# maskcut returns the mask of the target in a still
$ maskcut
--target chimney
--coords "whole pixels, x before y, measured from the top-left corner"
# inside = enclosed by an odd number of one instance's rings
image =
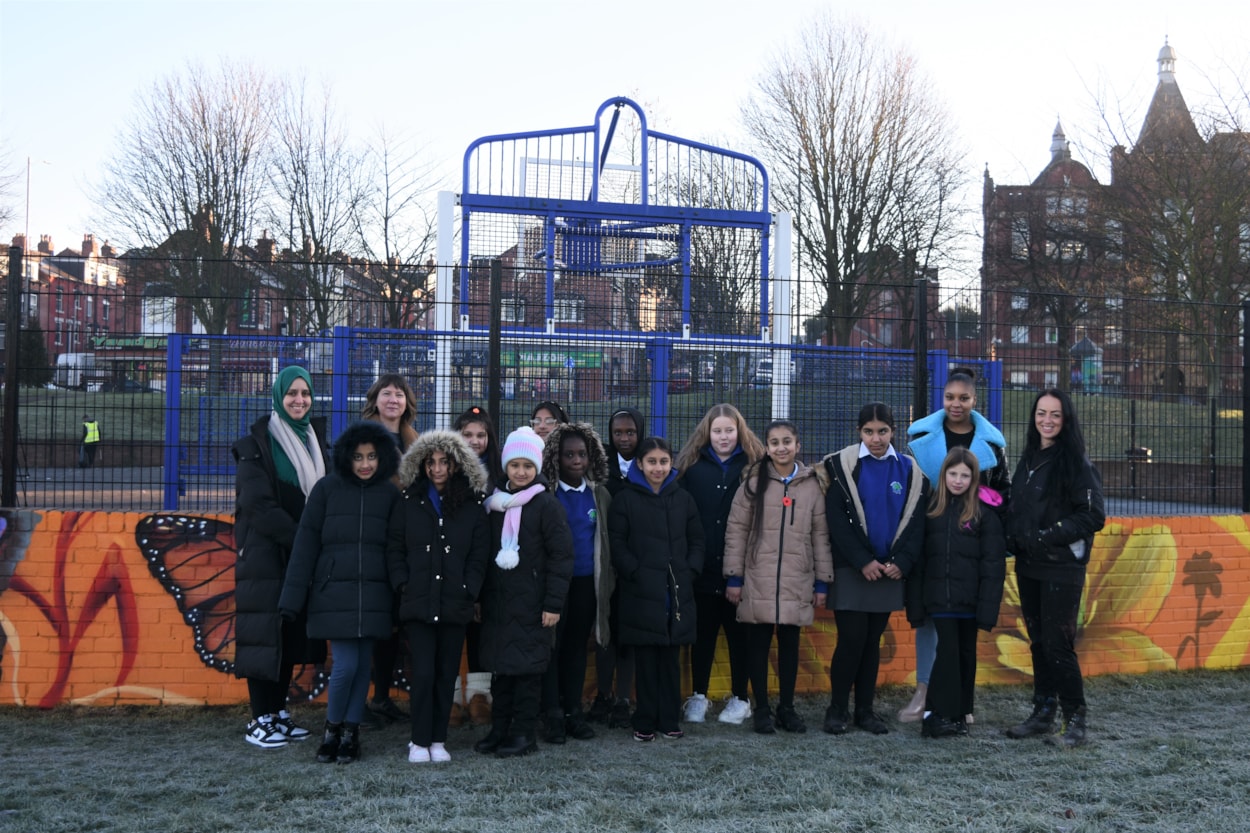
[[[38,247],[38,253],[45,255],[53,255],[53,243],[50,235],[41,235]]]
[[[262,232],[262,237],[257,240],[257,247],[258,258],[261,262],[268,263],[272,263],[274,259],[274,240],[268,236],[267,229]]]
[[[107,240],[102,245],[100,255],[105,258],[114,258],[117,254],[115,249],[113,249]]]
[[[20,248],[24,255],[27,251],[26,242],[26,236],[23,234],[17,234],[12,239],[12,246]]]
[[[81,252],[82,257],[87,258],[93,258],[96,254],[96,248],[93,235],[91,234],[85,234],[83,240]]]

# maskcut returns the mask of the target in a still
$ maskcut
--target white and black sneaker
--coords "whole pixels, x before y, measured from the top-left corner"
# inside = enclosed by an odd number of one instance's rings
[[[259,718],[253,719],[247,726],[245,733],[245,739],[248,743],[263,749],[272,749],[285,747],[288,743],[288,737],[275,724],[269,715]]]
[[[272,725],[289,741],[303,741],[311,737],[311,731],[295,723],[289,711],[283,709],[272,720]]]

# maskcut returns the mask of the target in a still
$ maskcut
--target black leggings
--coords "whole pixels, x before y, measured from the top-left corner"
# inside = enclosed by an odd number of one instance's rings
[[[865,715],[872,712],[880,660],[880,640],[888,624],[890,613],[834,610],[838,634],[837,643],[830,666],[831,691],[831,707],[842,712],[846,712],[852,685],[855,689],[855,715]]]
[[[748,668],[746,627],[737,621],[737,607],[725,599],[723,595],[710,593],[696,593],[696,640],[691,650],[692,693],[707,694],[720,630],[724,630],[727,644],[730,668],[731,692],[737,698],[747,701]]]
[[[572,577],[561,617],[557,627],[556,647],[548,668],[543,677],[543,689],[542,706],[545,713],[560,710],[562,715],[579,715],[582,711],[582,699],[588,662],[588,641],[594,627],[597,611],[594,575]]]
[[[252,718],[258,718],[265,715],[275,714],[286,708],[286,702],[293,673],[293,664],[283,663],[279,669],[279,678],[275,681],[249,677],[247,682]]]
[[[800,627],[795,625],[750,624],[744,626],[748,635],[749,671],[752,692],[754,696],[754,708],[756,712],[768,712],[768,678],[770,650],[775,629],[777,639],[779,705],[783,708],[793,708],[799,658],[799,645]]]

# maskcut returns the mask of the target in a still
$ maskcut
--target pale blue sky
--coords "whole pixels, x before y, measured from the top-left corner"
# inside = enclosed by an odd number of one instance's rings
[[[1176,75],[1191,106],[1200,103],[1214,80],[1247,70],[1250,6],[1218,1],[1121,3],[1098,0],[1044,2],[880,0],[871,5],[795,0],[634,0],[628,3],[389,0],[338,2],[164,0],[160,2],[76,2],[0,0],[0,131],[21,174],[17,223],[0,231],[5,241],[23,229],[26,157],[31,157],[30,235],[52,234],[57,248],[77,247],[85,232],[94,232],[87,192],[140,94],[157,78],[195,61],[213,62],[220,56],[248,60],[277,72],[304,70],[332,83],[339,104],[365,136],[378,123],[420,135],[454,191],[465,145],[481,135],[587,124],[603,100],[624,93],[650,106],[653,127],[693,139],[719,137],[741,150],[739,110],[770,54],[785,46],[817,9],[854,10],[865,22],[911,47],[950,108],[954,128],[965,137],[973,183],[968,197],[978,206],[980,174],[987,162],[998,183],[1030,181],[1045,164],[1056,115],[1061,116],[1077,155],[1103,175],[1105,159],[1085,156],[1082,139],[1097,128],[1093,97],[1102,88],[1130,109],[1133,135],[1156,83],[1156,56],[1166,34],[1180,55]],[[961,274],[942,275],[948,288],[974,280],[975,262]]]

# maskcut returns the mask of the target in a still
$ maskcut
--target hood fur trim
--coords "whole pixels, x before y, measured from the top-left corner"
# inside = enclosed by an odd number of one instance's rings
[[[334,469],[344,478],[352,479],[352,453],[360,444],[369,443],[374,445],[378,458],[378,468],[370,482],[374,480],[388,480],[394,475],[399,464],[399,452],[392,436],[384,427],[378,423],[367,421],[358,421],[349,426],[335,441],[332,454]]]
[[[480,461],[459,433],[448,431],[430,431],[420,435],[413,443],[404,455],[399,467],[399,486],[405,489],[421,476],[426,458],[436,451],[442,452],[454,462],[458,470],[464,471],[474,492],[483,493],[487,490],[488,476]]]

